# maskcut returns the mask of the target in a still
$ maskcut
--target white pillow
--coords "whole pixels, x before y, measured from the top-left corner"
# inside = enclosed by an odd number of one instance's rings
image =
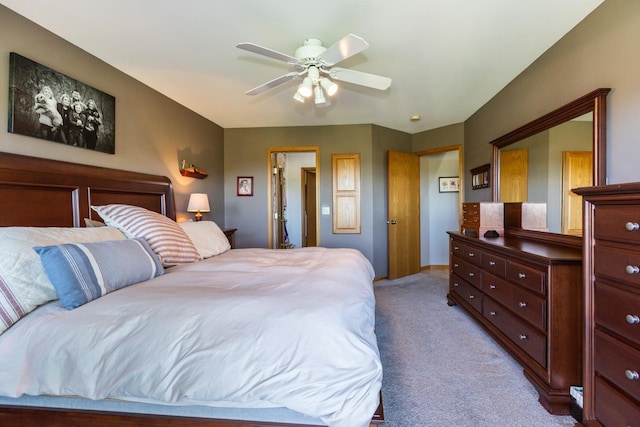
[[[230,242],[224,233],[215,222],[209,221],[198,221],[194,222],[184,222],[178,223],[186,233],[192,241],[202,258],[207,258],[218,255],[225,252],[231,248]]]
[[[92,206],[93,210],[97,212],[108,226],[116,227],[130,238],[143,237],[152,249],[160,258],[163,266],[168,267],[173,265],[191,263],[202,259],[193,243],[180,226],[170,218],[155,212],[136,206],[117,204],[111,204],[102,206]]]
[[[0,227],[0,333],[40,305],[52,300],[58,299],[55,289],[46,274],[39,257],[33,247],[69,243],[82,243],[126,239],[123,233],[115,228],[109,227],[87,228],[36,227]]]

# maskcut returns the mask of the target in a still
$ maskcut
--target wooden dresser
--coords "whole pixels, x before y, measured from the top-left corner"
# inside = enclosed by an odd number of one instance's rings
[[[476,321],[507,351],[520,363],[527,378],[537,389],[540,403],[550,412],[556,414],[570,414],[570,386],[582,383],[582,333],[583,329],[582,278],[582,249],[567,247],[515,237],[477,238],[466,236],[460,233],[450,232],[450,286],[448,298],[450,305],[459,304]]]
[[[504,204],[497,202],[467,202],[462,204],[463,214],[461,228],[461,232],[466,235],[476,237],[483,236],[486,231],[491,230],[495,230],[502,236],[504,229]]]
[[[573,191],[583,196],[585,207],[584,237],[585,241],[585,302],[586,322],[585,326],[584,395],[583,424],[587,426],[640,426],[640,183],[583,188]]]

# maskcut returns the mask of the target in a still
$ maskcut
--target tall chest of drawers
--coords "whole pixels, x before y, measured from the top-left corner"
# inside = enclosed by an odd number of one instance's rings
[[[469,237],[459,233],[450,232],[450,285],[448,297],[450,305],[458,304],[519,362],[526,378],[537,388],[540,403],[550,412],[556,414],[570,414],[570,386],[582,383],[582,251],[578,248],[571,248],[512,237],[502,237],[491,239]]]
[[[585,241],[585,304],[586,320],[585,324],[584,387],[584,399],[583,422],[585,426],[640,426],[640,182],[578,189],[573,191],[583,196],[585,207],[584,237]]]

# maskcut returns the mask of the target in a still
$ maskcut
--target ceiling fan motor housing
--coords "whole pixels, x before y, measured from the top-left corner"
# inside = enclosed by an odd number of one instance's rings
[[[307,62],[316,63],[318,56],[327,50],[327,48],[323,46],[323,42],[321,40],[314,38],[309,38],[303,41],[303,45],[297,48],[294,55],[299,60]]]

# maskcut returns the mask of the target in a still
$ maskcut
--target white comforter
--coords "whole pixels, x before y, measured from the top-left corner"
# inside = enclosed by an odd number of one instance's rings
[[[111,398],[169,404],[256,407],[285,407],[320,419],[332,427],[367,427],[378,404],[382,372],[374,329],[375,305],[372,284],[373,270],[368,260],[357,250],[345,249],[305,248],[290,250],[239,249],[196,263],[171,269],[163,276],[114,292],[71,311],[64,310],[57,301],[39,308],[0,336],[0,395],[15,397],[25,394],[75,395],[93,399]]]

